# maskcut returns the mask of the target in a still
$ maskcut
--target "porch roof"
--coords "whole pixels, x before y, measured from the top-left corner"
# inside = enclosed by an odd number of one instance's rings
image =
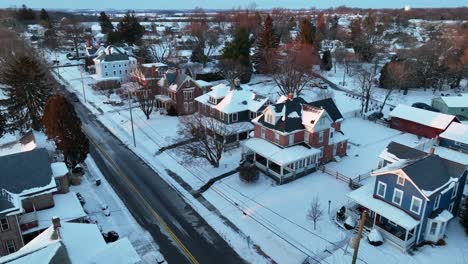
[[[156,94],[155,99],[160,101],[163,102],[169,102],[173,100],[168,96],[166,95],[157,95]]]
[[[320,153],[320,150],[313,148],[308,148],[301,145],[297,145],[290,147],[285,148],[281,148],[263,139],[257,138],[251,138],[244,142],[244,146],[259,154],[264,157],[273,162],[281,166],[287,165],[296,161],[301,160],[306,158]]]
[[[349,193],[347,196],[359,204],[365,207],[390,220],[408,230],[412,229],[420,223],[405,212],[385,202],[380,200],[373,197],[373,191],[375,183],[375,179],[372,181],[358,189]]]

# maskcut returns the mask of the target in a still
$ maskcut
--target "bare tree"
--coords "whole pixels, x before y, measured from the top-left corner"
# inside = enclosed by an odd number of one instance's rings
[[[203,116],[199,114],[193,114],[195,115],[181,117],[181,124],[179,127],[178,132],[181,136],[183,140],[193,140],[192,143],[181,145],[178,149],[181,153],[187,157],[187,160],[191,160],[200,158],[206,160],[214,167],[219,167],[219,162],[223,153],[225,145],[225,141],[223,136],[229,134],[226,125],[219,121],[213,118]]]
[[[175,50],[173,42],[170,40],[168,36],[164,36],[162,37],[156,41],[151,42],[147,43],[149,56],[155,61],[163,63],[167,61],[167,59],[174,55],[175,55]]]
[[[310,207],[307,215],[309,219],[313,221],[314,225],[314,231],[316,228],[316,223],[320,220],[323,215],[323,209],[322,211],[320,200],[318,196],[316,195],[315,195],[312,200],[311,205]]]
[[[72,42],[75,50],[76,58],[79,58],[79,45],[83,40],[85,33],[84,28],[80,22],[76,17],[70,17],[62,20],[61,25],[61,29],[66,39],[67,40]]]
[[[150,116],[153,111],[155,102],[155,93],[153,89],[146,87],[142,87],[140,90],[136,91],[136,96],[138,103],[139,101],[139,106],[142,111],[145,115],[148,121],[150,118]]]
[[[344,47],[339,47],[341,48],[337,48],[334,54],[336,60],[335,67],[336,70],[336,63],[338,63],[342,64],[344,68],[343,75],[343,80],[342,85],[344,86],[345,85],[346,75],[347,73],[349,75],[352,64],[356,61],[356,57],[354,52],[349,51],[348,49]]]
[[[277,54],[278,54],[277,58],[274,58],[274,64],[272,76],[274,81],[279,88],[280,94],[285,95],[292,93],[299,96],[305,88],[309,86],[314,78],[313,69],[313,65],[317,64],[319,60],[314,48],[312,45],[293,43],[283,46]]]
[[[192,78],[192,79],[196,80],[197,75],[203,71],[203,64],[195,62],[188,62],[183,64],[182,64],[179,66],[183,69],[187,70],[190,74]]]
[[[232,84],[236,78],[240,78],[245,72],[250,70],[249,68],[245,66],[237,60],[231,59],[222,59],[218,64],[218,69],[220,73],[223,77],[225,79],[230,83]]]
[[[386,77],[383,81],[382,85],[386,90],[385,97],[380,109],[381,113],[387,101],[398,87],[399,89],[404,88],[406,95],[408,88],[408,80],[411,74],[411,70],[407,66],[406,62],[389,62],[386,71]]]

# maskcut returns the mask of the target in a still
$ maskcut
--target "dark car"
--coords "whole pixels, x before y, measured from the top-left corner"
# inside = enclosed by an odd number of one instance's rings
[[[427,104],[423,103],[416,103],[412,104],[412,106],[413,107],[426,110],[436,112],[440,112],[440,111]]]
[[[117,241],[119,238],[119,236],[117,232],[115,231],[110,231],[107,233],[102,233],[103,237],[106,242],[107,243],[111,243]]]
[[[383,113],[381,112],[375,112],[373,113],[368,116],[368,120],[373,121],[380,119],[383,117]]]

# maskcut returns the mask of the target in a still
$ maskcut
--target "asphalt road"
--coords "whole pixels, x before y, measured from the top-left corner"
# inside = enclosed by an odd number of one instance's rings
[[[178,192],[171,187],[150,167],[104,128],[102,124],[96,120],[94,115],[80,103],[75,103],[75,109],[82,121],[84,130],[90,140],[91,155],[106,178],[140,224],[149,231],[159,246],[161,252],[169,263],[181,264],[186,263],[245,263],[239,256],[206,222],[203,218],[188,205]]]

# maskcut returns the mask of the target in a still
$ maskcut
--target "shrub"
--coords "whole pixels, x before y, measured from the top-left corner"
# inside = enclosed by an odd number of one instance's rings
[[[241,180],[248,182],[253,182],[257,180],[258,178],[258,174],[257,167],[252,163],[248,161],[245,161],[241,163],[239,171],[239,175]]]

